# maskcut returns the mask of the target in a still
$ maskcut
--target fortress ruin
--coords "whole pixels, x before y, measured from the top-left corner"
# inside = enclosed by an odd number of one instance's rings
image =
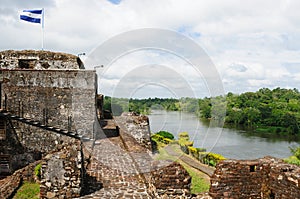
[[[68,54],[45,51],[35,51],[31,50],[15,51],[9,50],[0,52],[0,198],[11,198],[24,181],[40,181],[40,198],[173,198],[201,198],[203,197],[190,194],[191,177],[181,165],[175,162],[154,161],[151,157],[152,149],[148,117],[128,113],[116,118],[103,112],[103,96],[97,94],[97,75],[95,70],[86,70],[80,59],[76,56]],[[300,170],[298,166],[286,164],[281,160],[267,157],[257,160],[226,160],[219,163],[211,179],[210,195],[203,198],[230,199],[239,198],[264,199],[289,199],[300,198]],[[36,165],[41,165],[41,172],[38,180],[34,172]]]

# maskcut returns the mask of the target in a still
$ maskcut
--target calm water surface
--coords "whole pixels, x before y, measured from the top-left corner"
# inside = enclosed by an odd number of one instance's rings
[[[150,127],[152,132],[163,130],[170,132],[177,138],[179,133],[185,131],[189,133],[190,139],[194,141],[194,147],[206,148],[209,151],[221,154],[227,158],[238,159],[254,159],[266,156],[272,156],[280,158],[285,158],[291,155],[289,147],[300,145],[295,139],[289,139],[286,137],[280,137],[272,135],[254,135],[253,132],[242,130],[238,130],[230,128],[222,128],[218,127],[211,122],[200,121],[194,114],[179,112],[169,112],[159,110],[161,111],[152,111],[151,115],[149,115]]]

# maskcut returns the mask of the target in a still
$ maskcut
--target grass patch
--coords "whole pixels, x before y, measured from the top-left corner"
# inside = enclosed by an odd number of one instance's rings
[[[14,199],[39,199],[40,189],[40,185],[36,183],[26,182],[24,182],[22,186],[19,188],[17,192],[13,198]]]
[[[290,164],[294,164],[300,166],[300,160],[295,156],[290,156],[290,157],[284,160],[286,162]]]
[[[185,163],[181,161],[178,161],[187,171],[191,177],[192,178],[191,187],[191,192],[192,194],[196,194],[205,192],[209,191],[210,185],[209,179],[203,172],[199,171],[198,170],[193,168]]]

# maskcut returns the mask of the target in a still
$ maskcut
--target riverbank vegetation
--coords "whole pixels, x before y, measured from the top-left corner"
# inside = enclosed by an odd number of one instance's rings
[[[215,106],[219,106],[226,103],[226,113],[222,119],[224,119],[226,123],[231,123],[237,125],[244,125],[252,128],[259,132],[266,132],[279,134],[281,133],[294,134],[299,134],[300,114],[300,92],[296,89],[284,89],[278,88],[271,90],[267,88],[263,88],[256,92],[248,92],[238,95],[229,93],[225,96],[219,96],[213,100],[218,101]],[[210,98],[206,98],[199,101],[199,109],[202,117],[206,118],[210,118],[214,117],[212,110],[214,108]],[[218,115],[214,116],[218,118]]]
[[[206,97],[202,99],[189,98],[171,99],[152,98],[144,99],[125,99],[105,97],[104,109],[112,110],[114,114],[119,114],[123,111],[132,111],[144,114],[149,114],[151,110],[157,109],[171,111],[182,111],[194,113],[202,118],[224,122],[236,126],[244,126],[253,129],[257,132],[266,133],[298,135],[300,134],[300,92],[296,89],[289,89],[277,88],[272,90],[267,88],[262,88],[255,92],[249,92],[238,94],[229,93],[224,96],[213,97]]]
[[[179,144],[178,140],[174,140],[174,136],[170,133],[165,131],[161,131],[156,133],[151,136],[152,140],[156,143],[158,155],[157,159],[160,160],[165,160],[167,159],[172,161],[176,161],[182,165],[186,170],[188,172],[192,179],[191,184],[191,193],[193,194],[197,194],[201,193],[206,192],[209,190],[210,185],[210,181],[208,176],[202,172],[192,167],[178,158],[167,153],[164,147],[168,145],[169,144],[175,144],[175,145]]]
[[[292,164],[294,164],[300,166],[300,146],[298,147],[290,148],[291,152],[293,155],[286,159],[285,158],[285,162]]]
[[[210,152],[206,152],[206,149],[193,147],[193,143],[194,142],[189,139],[189,135],[187,132],[183,132],[179,134],[179,138],[178,140],[174,140],[174,136],[170,133],[165,131],[159,131],[151,136],[151,140],[154,142],[158,149],[158,150],[169,144],[178,144],[182,152],[194,158],[203,164],[209,165],[210,166],[215,167],[218,162],[222,160],[225,160],[226,158],[219,154],[217,154]]]

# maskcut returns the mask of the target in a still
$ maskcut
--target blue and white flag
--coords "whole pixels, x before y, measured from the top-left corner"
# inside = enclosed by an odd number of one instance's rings
[[[26,21],[33,23],[42,23],[43,15],[43,9],[38,9],[40,10],[23,10],[21,14],[20,15],[20,19]]]

